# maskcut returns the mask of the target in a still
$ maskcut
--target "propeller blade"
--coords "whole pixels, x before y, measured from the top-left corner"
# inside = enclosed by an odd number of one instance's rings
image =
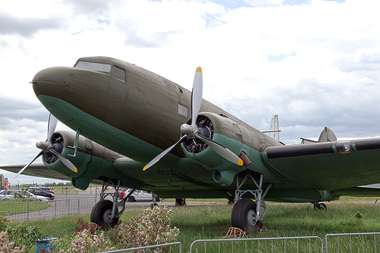
[[[64,157],[59,153],[55,150],[53,149],[55,148],[50,147],[48,150],[59,158],[62,163],[68,168],[74,172],[77,173],[78,170],[77,169],[69,160]]]
[[[200,133],[196,133],[196,137],[204,142],[212,149],[221,156],[231,162],[240,166],[241,166],[244,164],[242,159],[240,158],[235,154],[231,151],[220,144],[199,134]]]
[[[23,167],[14,177],[14,179],[18,176],[27,168],[39,157],[45,152],[41,151],[31,162]]]
[[[143,169],[143,171],[147,170],[149,168],[159,161],[159,160],[167,154],[176,146],[182,142],[183,142],[184,139],[188,137],[185,134],[184,137],[183,135],[179,141],[178,141],[173,145],[165,150],[157,156],[146,165]]]
[[[50,113],[49,117],[48,126],[48,132],[47,141],[50,142],[52,141],[50,140],[52,136],[55,131],[55,130],[57,123],[57,118],[53,115]]]
[[[202,100],[203,80],[202,71],[201,67],[198,67],[195,74],[194,79],[192,92],[191,103],[191,118],[192,116],[191,122],[191,126],[196,126],[196,122],[200,109]]]

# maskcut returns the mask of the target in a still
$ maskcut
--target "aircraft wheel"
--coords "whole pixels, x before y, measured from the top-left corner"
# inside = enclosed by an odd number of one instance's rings
[[[244,198],[245,199],[241,199],[234,205],[231,216],[231,222],[233,227],[237,227],[241,229],[247,233],[248,234],[252,234],[257,233],[259,228],[261,224],[261,222],[256,222],[255,218],[256,216],[256,203],[254,202],[250,199]]]
[[[186,202],[184,198],[176,198],[176,201],[175,206],[186,206]]]
[[[327,208],[327,206],[323,203],[317,203],[319,204],[314,204],[314,209],[317,210],[326,210]]]
[[[101,200],[95,204],[91,212],[90,218],[91,222],[93,222],[97,224],[103,229],[108,229],[115,226],[118,223],[119,219],[114,219],[112,220],[108,217],[110,216],[112,212],[113,202],[109,200]]]

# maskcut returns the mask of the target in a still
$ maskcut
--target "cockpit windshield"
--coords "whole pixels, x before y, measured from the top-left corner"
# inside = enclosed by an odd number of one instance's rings
[[[109,73],[111,70],[111,66],[110,64],[100,63],[91,62],[83,61],[79,61],[76,65],[75,67],[78,68],[91,70],[96,71]]]

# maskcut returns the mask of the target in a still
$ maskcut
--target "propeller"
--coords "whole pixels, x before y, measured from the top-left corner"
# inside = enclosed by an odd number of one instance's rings
[[[191,125],[184,123],[180,128],[180,130],[183,135],[175,144],[165,150],[148,163],[143,169],[144,171],[146,170],[155,164],[163,157],[167,154],[175,147],[186,139],[199,139],[205,143],[218,154],[226,159],[231,162],[240,166],[243,166],[243,161],[235,154],[231,151],[220,144],[200,134],[197,124],[196,124],[201,105],[202,99],[203,81],[202,72],[202,68],[198,67],[195,74],[194,79],[192,92],[191,99]]]
[[[77,168],[67,159],[54,149],[54,146],[51,140],[51,139],[53,135],[57,124],[57,120],[54,116],[54,115],[50,114],[49,117],[47,135],[47,140],[45,141],[38,141],[36,144],[37,148],[41,149],[42,150],[30,163],[26,165],[16,174],[14,178],[18,176],[27,168],[38,158],[45,153],[50,153],[56,156],[65,166],[71,170],[76,173],[77,172]]]

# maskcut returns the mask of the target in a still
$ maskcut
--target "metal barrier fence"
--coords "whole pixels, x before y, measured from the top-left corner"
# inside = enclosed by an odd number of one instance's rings
[[[204,252],[204,253],[209,252],[232,252],[230,253],[237,252],[259,252],[257,253],[264,252],[319,252],[323,253],[323,241],[320,237],[316,236],[310,236],[308,237],[288,237],[266,238],[252,238],[230,239],[219,239],[201,240],[197,240],[192,243],[190,247],[190,253],[194,251],[199,253]],[[201,243],[205,244],[197,247],[195,245]]]
[[[325,237],[325,245],[321,238],[317,236],[299,237],[256,238],[221,239],[197,240],[190,245],[190,253],[195,252],[199,253],[206,252],[218,253],[225,252],[231,253],[252,252],[298,252],[319,252],[323,253],[334,252],[334,253],[347,252],[377,252],[377,248],[380,242],[380,232],[375,232],[371,233],[359,233],[337,234],[327,234]],[[149,249],[162,248],[174,245],[179,245],[178,252],[182,253],[182,247],[180,242],[175,242],[175,243],[155,245],[143,247],[104,252],[102,253],[110,253],[134,251],[135,252],[148,252]],[[328,245],[329,238],[331,242],[332,236],[336,238],[336,243]],[[172,248],[168,250],[167,247],[165,251],[158,250],[154,252],[172,252]]]
[[[344,252],[378,252],[377,249],[380,244],[380,232],[374,232],[372,233],[358,233],[336,234],[327,234],[325,237],[325,251],[326,253],[330,250],[337,253]],[[332,237],[336,238],[336,243],[332,244],[333,243],[328,244],[329,237],[332,241]]]
[[[327,234],[325,237],[325,244],[321,238],[316,236],[302,237],[255,238],[225,239],[195,240],[190,247],[190,252],[215,252],[277,252],[338,252],[377,252],[380,244],[380,232],[372,233]],[[38,219],[49,219],[71,215],[81,215],[90,213],[97,200],[96,196],[94,197],[70,198],[62,199],[46,202],[38,202],[24,201],[20,202],[10,201],[0,201],[0,215],[16,221]],[[160,247],[162,245],[155,245],[146,247],[113,251],[111,252],[122,252],[144,250]],[[182,252],[182,248],[181,243],[177,242],[172,245],[179,245],[179,252]],[[162,247],[170,246],[173,244],[163,244]],[[334,243],[332,238],[337,238]],[[202,242],[204,244],[199,246]]]
[[[159,250],[153,252],[167,252],[171,253],[172,251],[172,246],[178,246],[179,253],[183,252],[182,251],[182,246],[180,242],[176,242],[172,243],[163,244],[148,246],[142,247],[132,248],[120,250],[111,251],[103,252],[101,253],[110,253],[127,252],[131,251],[140,252],[148,252],[149,249],[157,249]],[[167,248],[168,247],[170,248]]]
[[[80,215],[87,214],[91,212],[92,208],[96,202],[96,197],[85,197],[81,198],[69,198],[56,200],[47,202],[33,201],[22,201],[18,202],[12,201],[0,201],[0,215],[7,217],[9,220],[22,221],[20,220],[43,219],[50,219],[70,215]]]

